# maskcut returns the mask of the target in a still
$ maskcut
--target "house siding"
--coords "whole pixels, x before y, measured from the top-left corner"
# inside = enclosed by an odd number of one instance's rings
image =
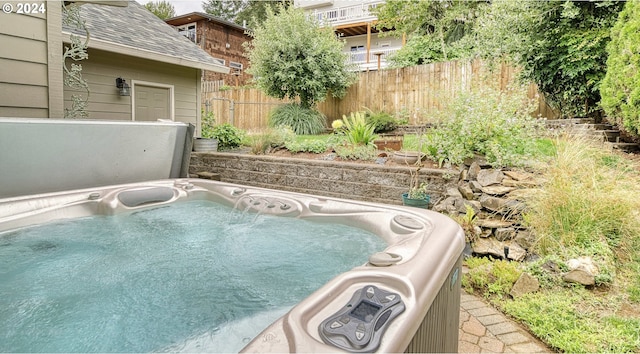
[[[211,21],[207,19],[203,19],[196,22],[197,41],[199,46],[213,57],[225,60],[225,66],[230,68],[230,61],[243,64],[243,69],[239,76],[232,75],[233,69],[230,74],[222,74],[209,71],[205,71],[204,76],[204,81],[211,81],[224,80],[226,85],[246,85],[252,76],[245,72],[249,65],[248,59],[244,55],[243,43],[251,41],[251,37],[245,34],[243,30],[233,28]],[[229,48],[226,47],[228,42]]]
[[[47,38],[47,19],[46,14],[30,15],[0,12],[0,63],[0,116],[44,118],[49,116]],[[10,2],[16,8],[16,2]]]
[[[88,111],[90,119],[123,120],[132,120],[131,96],[120,96],[115,85],[116,78],[120,77],[126,80],[129,85],[135,80],[173,86],[175,99],[174,104],[175,120],[196,125],[200,115],[199,106],[197,99],[197,87],[200,70],[196,69],[164,63],[108,52],[92,49],[88,49],[89,58],[81,62],[83,70],[82,75],[89,84],[90,92]],[[66,108],[71,107],[71,94],[84,94],[80,91],[75,91],[65,87],[64,92],[64,104]]]

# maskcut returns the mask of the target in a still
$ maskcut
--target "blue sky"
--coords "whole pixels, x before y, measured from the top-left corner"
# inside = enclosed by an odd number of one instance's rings
[[[167,0],[175,7],[176,15],[180,15],[192,12],[204,12],[201,5],[203,0]],[[144,4],[152,0],[136,0],[139,4]]]

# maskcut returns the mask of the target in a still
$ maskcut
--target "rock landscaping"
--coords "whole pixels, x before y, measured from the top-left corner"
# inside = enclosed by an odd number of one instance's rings
[[[473,229],[467,230],[467,239],[471,244],[474,255],[486,255],[518,261],[525,260],[528,251],[534,241],[532,233],[522,224],[522,212],[526,210],[526,205],[524,201],[527,195],[534,192],[536,187],[540,182],[539,177],[532,173],[521,171],[494,169],[481,158],[467,161],[461,168],[456,188],[450,188],[445,192],[445,197],[432,208],[436,211],[446,213],[456,219],[469,212],[466,207],[470,207],[475,217],[473,223]]]

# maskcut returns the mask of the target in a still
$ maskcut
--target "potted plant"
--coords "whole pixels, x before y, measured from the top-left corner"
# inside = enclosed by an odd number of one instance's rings
[[[215,121],[214,117],[213,112],[204,112],[203,110],[202,114],[201,133],[201,137],[195,139],[193,147],[195,152],[213,152],[217,151],[218,147],[218,141],[214,135],[214,127]]]
[[[427,209],[430,202],[430,196],[428,193],[428,184],[425,182],[419,182],[419,172],[422,164],[417,164],[416,172],[411,172],[411,176],[410,187],[408,192],[402,194],[403,205],[417,207]]]

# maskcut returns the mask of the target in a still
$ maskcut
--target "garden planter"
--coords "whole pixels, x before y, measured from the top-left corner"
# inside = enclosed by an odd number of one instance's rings
[[[378,150],[386,151],[389,150],[397,151],[402,149],[403,143],[403,135],[396,135],[394,136],[382,136],[378,139],[374,140],[374,144],[375,144]]]
[[[193,150],[196,152],[213,152],[217,151],[218,147],[218,140],[212,138],[208,139],[202,138],[196,138],[195,140],[194,138]]]
[[[428,195],[423,198],[419,199],[413,199],[408,197],[408,193],[404,193],[402,196],[403,201],[403,205],[407,206],[411,206],[420,208],[427,209],[430,202],[430,196],[428,196]]]
[[[417,151],[394,151],[393,158],[394,162],[403,164],[414,165],[420,160],[424,159],[425,154]]]

